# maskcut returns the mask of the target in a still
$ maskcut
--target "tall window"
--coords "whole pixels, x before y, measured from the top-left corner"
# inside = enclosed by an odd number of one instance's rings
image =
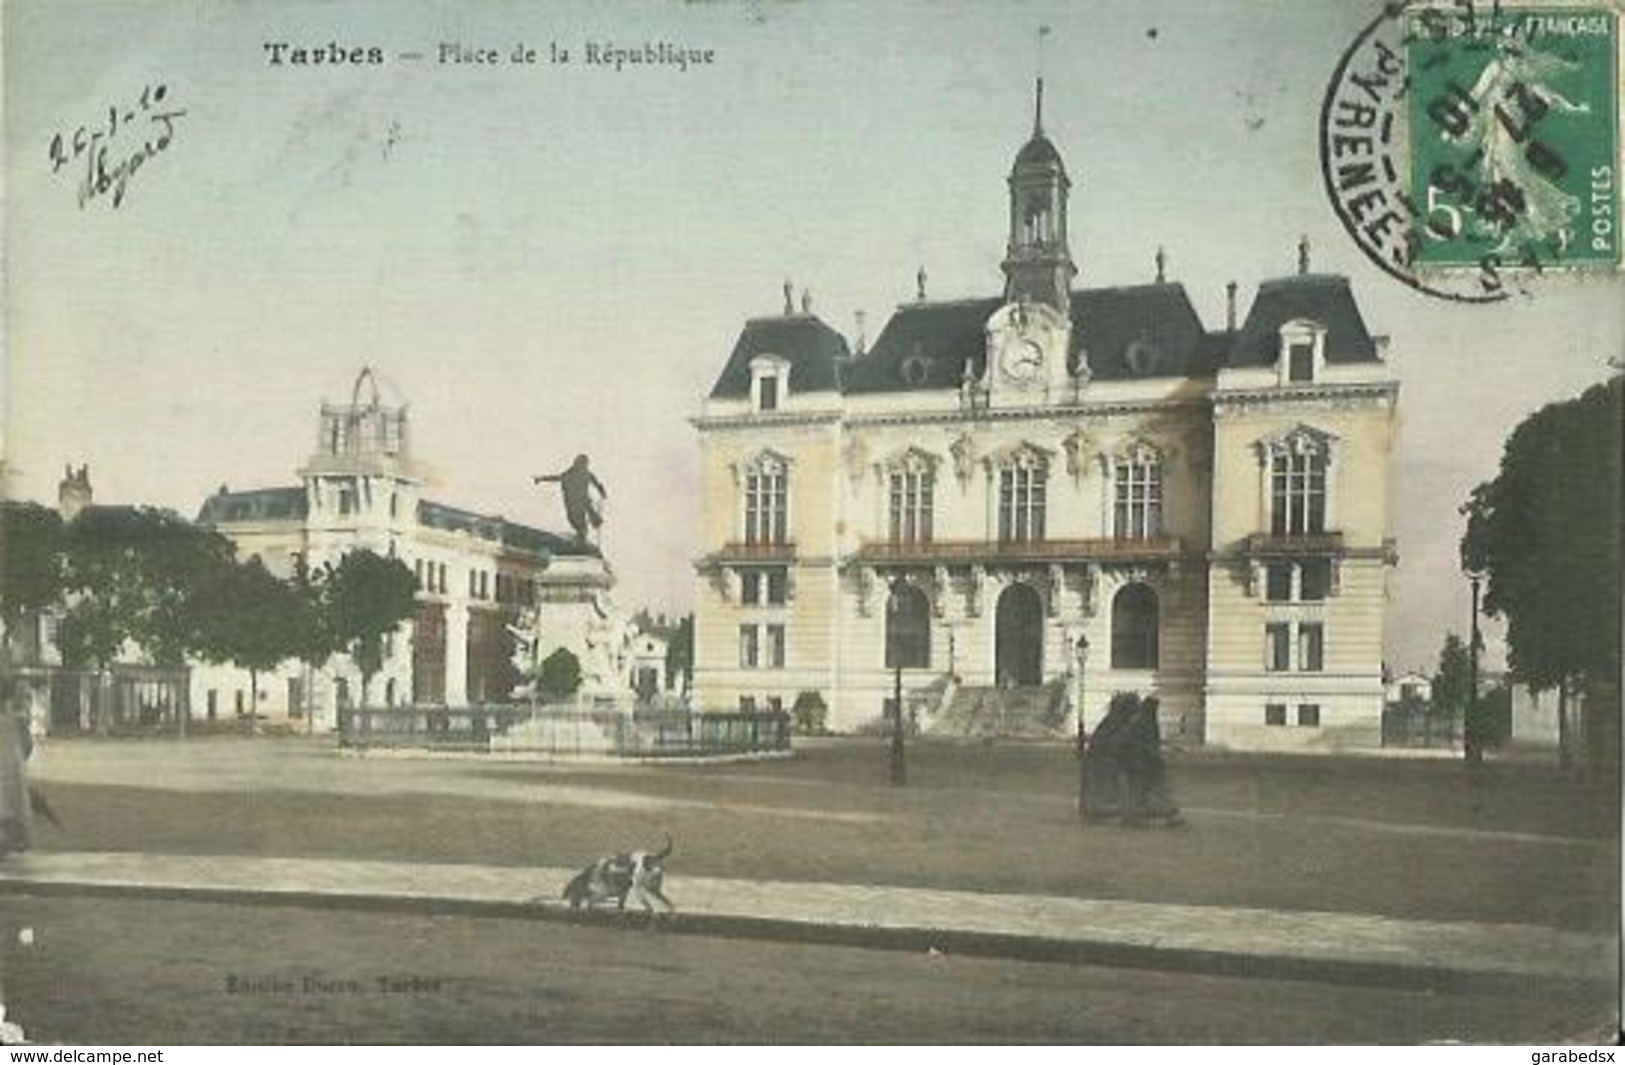
[[[783,544],[788,542],[787,529],[787,472],[782,462],[766,457],[745,473],[745,543],[750,544]]]
[[[1270,623],[1265,626],[1266,642],[1266,669],[1277,672],[1286,671],[1291,668],[1291,626],[1286,623]]]
[[[1044,539],[1046,499],[1046,471],[1040,463],[1023,460],[1000,470],[999,521],[999,536],[1002,541],[1038,541]]]
[[[753,669],[758,667],[759,661],[758,631],[756,625],[741,625],[739,630],[740,664],[741,668]]]
[[[767,374],[761,377],[759,383],[759,409],[764,412],[771,412],[778,409],[778,379],[776,375]]]
[[[889,534],[892,541],[898,543],[928,543],[932,538],[934,475],[930,470],[915,470],[903,469],[890,474],[889,511]]]
[[[930,643],[931,613],[928,598],[922,590],[909,584],[897,582],[888,598],[885,660],[887,668],[927,668],[930,664]]]
[[[786,661],[786,627],[782,624],[770,624],[765,626],[766,636],[766,655],[764,665],[768,668],[783,668]]]
[[[1271,460],[1271,530],[1274,535],[1312,534],[1325,532],[1327,467],[1327,457],[1324,450],[1291,447],[1276,450]]]
[[[1114,468],[1115,495],[1114,516],[1114,536],[1119,539],[1144,539],[1160,535],[1162,522],[1162,478],[1161,463],[1154,455],[1143,454],[1116,460]]]
[[[1298,666],[1301,671],[1318,672],[1324,670],[1324,626],[1320,623],[1303,623],[1299,625],[1299,649]]]
[[[1115,669],[1157,669],[1159,658],[1159,624],[1157,595],[1149,586],[1142,583],[1133,583],[1121,589],[1114,598],[1112,608],[1112,634],[1111,667]]]

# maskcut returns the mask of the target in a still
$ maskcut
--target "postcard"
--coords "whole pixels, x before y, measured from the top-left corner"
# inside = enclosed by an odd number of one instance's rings
[[[977,3],[727,2],[14,2],[4,8],[5,270],[0,625],[0,1038],[49,1044],[1522,1043],[1612,1042],[1618,1032],[1621,313],[1621,11],[1609,0]]]

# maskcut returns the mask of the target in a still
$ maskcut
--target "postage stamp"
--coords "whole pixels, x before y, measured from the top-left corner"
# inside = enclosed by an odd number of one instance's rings
[[[1370,23],[1344,54],[1322,104],[1321,167],[1329,198],[1350,236],[1386,272],[1428,295],[1465,302],[1492,302],[1546,270],[1616,269],[1621,261],[1619,219],[1618,15],[1609,8],[1460,3],[1452,7],[1391,5]]]

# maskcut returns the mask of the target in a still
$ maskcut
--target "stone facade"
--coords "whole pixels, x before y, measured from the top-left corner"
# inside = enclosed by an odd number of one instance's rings
[[[321,406],[315,450],[301,468],[298,486],[235,492],[225,488],[203,504],[197,520],[233,540],[241,557],[258,555],[275,575],[287,577],[301,564],[316,570],[361,547],[403,561],[418,577],[416,617],[390,639],[383,667],[366,694],[370,705],[462,705],[508,701],[520,682],[514,629],[524,620],[526,631],[542,630],[533,652],[576,643],[614,581],[596,546],[489,515],[464,510],[426,499],[427,471],[413,456],[406,407],[384,403],[370,369],[361,371],[348,403]],[[303,723],[317,729],[333,727],[336,709],[361,702],[360,673],[341,655],[319,671],[292,662],[260,680],[259,714],[273,720],[313,716]],[[193,718],[228,717],[237,712],[248,691],[248,675],[233,667],[200,665],[193,669],[191,701]]]
[[[1297,275],[1264,282],[1238,323],[1233,285],[1226,328],[1208,331],[1158,255],[1155,283],[1111,288],[1078,287],[1065,219],[1071,180],[1039,121],[1011,170],[1005,292],[985,299],[930,301],[922,269],[917,301],[899,306],[869,351],[858,350],[786,291],[784,315],[748,320],[699,417],[705,551],[697,566],[695,698],[703,711],[792,705],[801,691],[822,693],[837,731],[873,727],[896,683],[887,647],[900,656],[906,703],[928,723],[974,693],[1048,689],[1068,720],[1094,721],[1119,689],[1159,694],[1166,731],[1196,742],[1251,749],[1378,747],[1383,696],[1381,664],[1386,581],[1394,556],[1388,498],[1397,386],[1342,277],[1312,273],[1303,247]]]

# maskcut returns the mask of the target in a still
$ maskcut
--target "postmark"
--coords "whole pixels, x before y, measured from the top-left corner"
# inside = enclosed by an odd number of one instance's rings
[[[1367,26],[1343,55],[1323,101],[1320,132],[1323,181],[1334,210],[1362,251],[1391,276],[1430,296],[1470,303],[1499,301],[1545,273],[1618,268],[1621,261],[1619,222],[1618,16],[1597,7],[1505,6],[1462,1],[1450,7],[1391,4]]]

